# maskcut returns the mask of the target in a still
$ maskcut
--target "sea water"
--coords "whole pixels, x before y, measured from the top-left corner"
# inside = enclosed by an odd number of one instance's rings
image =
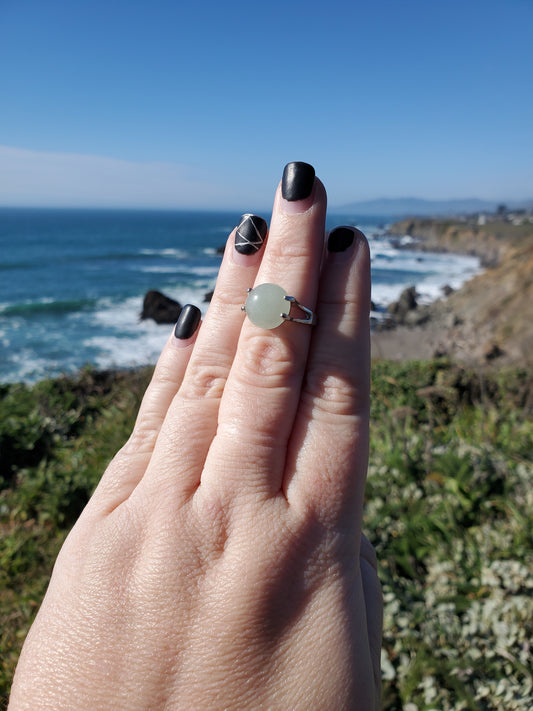
[[[221,261],[220,249],[240,217],[239,213],[224,212],[21,209],[0,209],[0,382],[21,381],[32,382],[42,378],[75,371],[87,364],[102,368],[135,366],[154,363],[172,327],[139,320],[144,294],[151,289],[159,290],[183,304],[194,303],[205,313],[208,306],[204,296],[213,288]],[[355,224],[368,235],[372,257],[372,300],[380,312],[408,286],[415,285],[423,302],[441,297],[444,284],[457,288],[480,269],[477,258],[401,249],[386,236],[386,221],[377,216],[370,218],[336,214],[328,217],[328,228],[343,224]]]

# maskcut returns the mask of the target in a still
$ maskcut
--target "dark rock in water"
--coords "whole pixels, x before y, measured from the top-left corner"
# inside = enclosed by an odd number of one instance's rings
[[[447,297],[454,293],[455,289],[449,285],[447,284],[446,283],[441,289],[444,296]]]
[[[210,290],[212,291],[206,293],[204,297],[204,303],[210,303],[212,299],[214,292],[214,290]]]
[[[140,316],[141,320],[152,319],[157,323],[162,324],[171,324],[176,322],[182,309],[181,304],[160,292],[155,290],[150,290],[145,294],[143,305],[143,309]]]
[[[390,304],[387,309],[388,312],[395,317],[397,323],[403,324],[406,320],[408,314],[418,307],[416,287],[412,286],[407,288],[402,292],[398,301]]]

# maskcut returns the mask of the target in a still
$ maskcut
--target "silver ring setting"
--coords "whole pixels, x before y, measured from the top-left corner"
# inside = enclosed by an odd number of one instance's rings
[[[275,284],[266,283],[247,290],[248,296],[245,303],[241,308],[256,326],[267,329],[272,329],[277,327],[285,321],[308,325],[316,325],[316,316],[313,311],[299,303],[295,297],[289,296],[283,288]],[[294,306],[302,312],[302,317],[290,315]]]

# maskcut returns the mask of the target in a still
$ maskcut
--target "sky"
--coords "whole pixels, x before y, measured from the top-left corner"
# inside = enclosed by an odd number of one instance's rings
[[[266,2],[149,0],[0,0],[0,205],[198,208],[256,210],[270,205],[284,165],[293,159],[311,162],[327,187],[330,205],[380,198],[416,197],[429,199],[480,198],[500,201],[533,199],[533,0],[270,0]]]

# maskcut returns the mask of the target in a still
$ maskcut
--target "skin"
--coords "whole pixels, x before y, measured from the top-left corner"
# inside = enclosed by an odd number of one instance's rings
[[[381,595],[374,551],[361,532],[363,500],[368,456],[370,261],[366,238],[356,230],[353,246],[338,254],[325,251],[326,193],[317,178],[310,198],[294,203],[283,200],[278,186],[268,240],[260,253],[246,257],[234,252],[234,233],[230,234],[210,309],[198,332],[184,342],[171,336],[160,357],[129,441],[111,462],[93,496],[59,554],[46,597],[24,645],[12,687],[9,710],[188,709],[370,710],[379,708],[381,624]],[[319,316],[316,328],[287,322],[272,331],[254,326],[240,309],[248,287],[266,282],[278,283]]]

